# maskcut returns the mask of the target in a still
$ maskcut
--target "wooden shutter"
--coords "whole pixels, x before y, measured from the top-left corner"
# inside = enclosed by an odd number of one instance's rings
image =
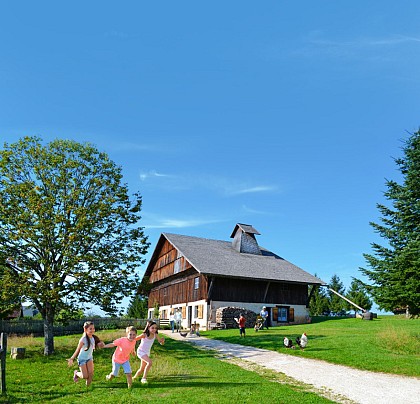
[[[290,307],[289,310],[289,317],[288,321],[290,322],[294,322],[294,308]]]
[[[203,305],[199,305],[198,308],[198,317],[196,318],[202,319],[203,317]]]
[[[186,317],[186,306],[183,306],[182,309],[182,318],[185,319]]]
[[[275,320],[277,323],[278,319],[278,307],[274,307],[272,313],[272,317],[274,322]]]

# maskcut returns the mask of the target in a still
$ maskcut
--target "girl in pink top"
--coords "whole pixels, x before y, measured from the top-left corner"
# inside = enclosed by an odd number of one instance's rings
[[[153,364],[150,358],[150,351],[155,339],[157,339],[162,346],[166,340],[158,335],[158,328],[156,323],[149,320],[144,331],[138,338],[142,340],[137,351],[137,355],[141,360],[141,367],[136,373],[133,378],[134,379],[138,378],[143,372],[141,383],[147,383],[147,374]]]
[[[115,345],[116,349],[112,358],[112,372],[106,376],[106,380],[112,380],[115,376],[117,378],[120,367],[122,367],[126,376],[127,380],[128,388],[131,388],[132,384],[132,373],[130,364],[129,360],[130,358],[130,354],[135,354],[135,348],[136,342],[142,337],[137,335],[137,330],[132,326],[126,327],[126,336],[115,340],[111,343],[105,345],[104,348],[114,347]]]

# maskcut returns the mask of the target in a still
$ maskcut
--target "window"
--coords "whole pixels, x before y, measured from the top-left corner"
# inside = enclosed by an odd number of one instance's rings
[[[279,307],[278,310],[278,316],[277,321],[280,322],[287,322],[288,320],[288,307]]]
[[[196,277],[194,280],[194,288],[195,290],[199,289],[199,277]]]
[[[194,307],[194,318],[197,319],[202,319],[203,317],[203,305],[197,305],[195,306]]]
[[[174,274],[176,274],[183,270],[183,258],[180,252],[178,250],[177,253],[177,257],[174,262]]]

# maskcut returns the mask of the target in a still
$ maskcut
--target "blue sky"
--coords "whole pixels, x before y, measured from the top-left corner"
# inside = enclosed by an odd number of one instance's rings
[[[260,3],[248,1],[200,2],[192,1],[126,2],[0,2],[0,141],[11,143],[26,135],[38,135],[46,141],[62,137],[92,143],[123,167],[124,178],[133,193],[139,190],[143,197],[143,225],[152,245],[148,259],[162,231],[227,240],[237,222],[251,224],[261,233],[257,242],[327,282],[336,273],[348,288],[352,276],[361,277],[358,268],[366,263],[361,254],[371,252],[370,243],[378,239],[368,221],[378,221],[377,202],[384,202],[385,178],[400,180],[393,158],[401,156],[402,139],[419,128],[420,57],[419,1],[406,1],[403,7],[395,1],[265,1]]]

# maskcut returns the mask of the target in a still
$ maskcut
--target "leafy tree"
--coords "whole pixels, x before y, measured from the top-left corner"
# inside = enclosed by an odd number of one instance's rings
[[[154,319],[158,319],[160,316],[159,305],[157,301],[154,304],[153,317]]]
[[[7,286],[11,284],[13,281],[14,274],[6,264],[6,259],[0,255],[0,318],[6,318],[12,313],[16,310],[21,309],[21,298],[19,292],[16,288],[8,288]]]
[[[372,302],[367,294],[365,289],[361,283],[361,282],[354,278],[345,297],[364,309],[368,311],[372,308]],[[347,302],[346,308],[349,310],[354,310],[355,312],[360,311],[353,305]]]
[[[406,308],[407,315],[420,313],[420,208],[420,132],[418,131],[405,140],[403,150],[404,156],[395,160],[404,181],[400,184],[392,180],[386,180],[387,190],[384,194],[390,205],[377,204],[378,209],[382,215],[380,224],[372,222],[370,224],[381,237],[386,240],[387,245],[383,246],[376,243],[372,243],[373,254],[363,254],[370,269],[360,268],[361,272],[372,282],[363,284],[380,308],[390,311],[399,308]]]
[[[71,307],[67,307],[63,309],[62,309],[57,313],[55,318],[55,322],[65,325],[74,320],[82,320],[86,316],[81,308]]]
[[[328,294],[329,311],[337,313],[340,312],[346,307],[345,300],[340,297],[334,293],[329,289]],[[334,274],[332,277],[330,282],[328,286],[329,288],[334,290],[344,296],[345,292],[345,288],[338,275]]]
[[[38,137],[26,137],[11,145],[5,144],[0,153],[0,256],[13,257],[13,262],[6,263],[14,276],[1,283],[8,290],[14,290],[34,303],[44,319],[45,354],[50,355],[54,351],[53,326],[56,316],[61,310],[74,309],[86,304],[95,304],[111,315],[117,311],[117,302],[136,288],[135,276],[149,245],[143,231],[139,225],[142,200],[139,194],[129,197],[127,185],[121,183],[123,170],[110,160],[108,156],[89,144],[82,144],[68,140],[56,140],[44,146]]]

